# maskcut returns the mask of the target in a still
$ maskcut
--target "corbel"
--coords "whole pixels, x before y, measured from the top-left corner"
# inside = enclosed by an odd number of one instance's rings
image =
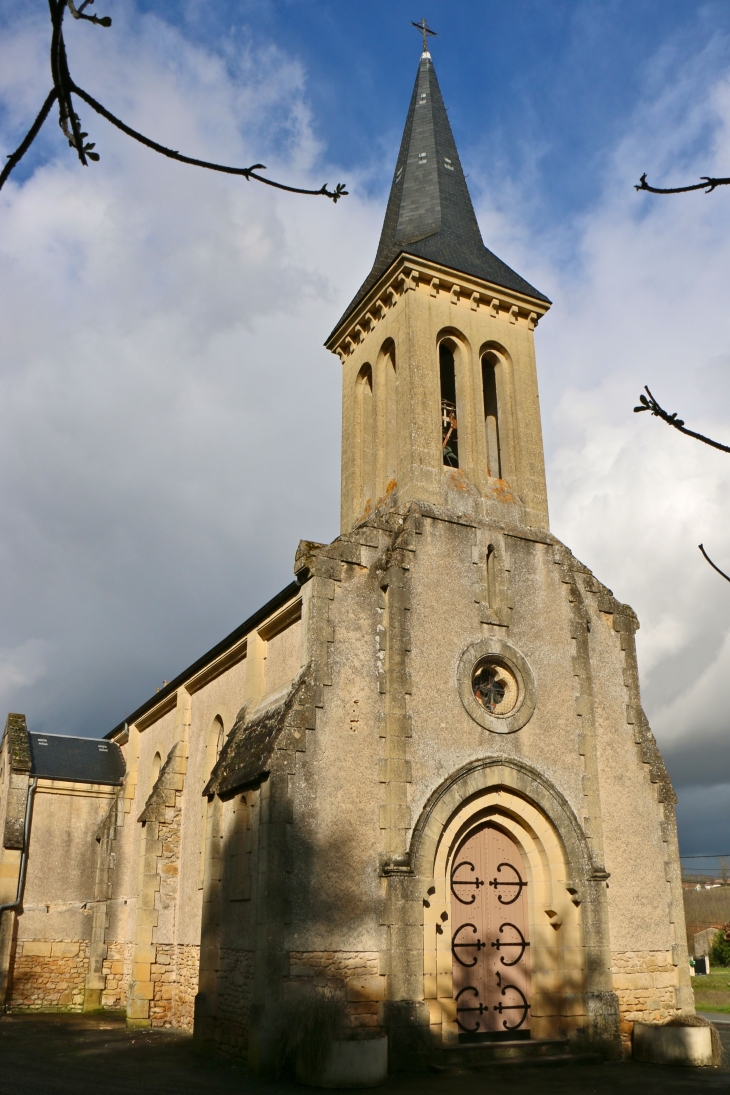
[[[518,319],[519,311],[518,307],[514,304],[510,309],[509,313],[510,319],[510,324],[516,324]]]
[[[363,323],[368,331],[372,331],[377,323],[377,320],[369,310],[363,318]]]
[[[493,318],[498,318],[499,315],[500,303],[499,299],[493,298],[490,305],[490,316]]]
[[[385,293],[385,298],[387,303],[387,307],[391,309],[395,305],[397,300],[397,296],[395,290],[390,286]]]
[[[528,329],[532,331],[535,329],[538,323],[538,315],[534,312],[530,312],[528,318]]]
[[[354,345],[352,341],[349,336],[343,340],[343,345],[345,352],[348,356],[354,352]]]
[[[377,321],[382,320],[385,314],[386,309],[382,302],[378,300],[374,303],[373,310],[375,312]]]
[[[430,295],[433,297],[437,297],[439,292],[439,280],[436,276],[431,280],[430,287]]]
[[[401,273],[396,279],[395,284],[397,291],[398,295],[402,295],[407,289],[407,285],[405,273]]]
[[[410,269],[409,271],[406,271],[407,279],[405,283],[405,291],[410,290],[415,291],[418,285],[419,275],[418,270],[414,269]]]
[[[470,305],[472,311],[476,311],[478,308],[480,300],[480,294],[477,292],[473,292],[470,299]]]
[[[337,347],[335,352],[338,356],[343,364],[345,360],[347,355],[343,348]]]
[[[459,285],[454,284],[452,287],[450,295],[450,303],[456,305],[459,303],[460,295],[460,289]]]
[[[353,328],[353,334],[359,344],[365,341],[366,333],[359,324]]]

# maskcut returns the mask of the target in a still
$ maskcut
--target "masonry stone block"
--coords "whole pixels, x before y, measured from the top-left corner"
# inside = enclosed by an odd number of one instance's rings
[[[23,956],[27,957],[31,956],[36,957],[47,957],[51,956],[52,946],[51,942],[37,941],[27,941],[22,944],[22,952]]]

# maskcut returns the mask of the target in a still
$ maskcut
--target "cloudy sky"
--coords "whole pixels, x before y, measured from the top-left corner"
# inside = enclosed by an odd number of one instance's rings
[[[337,205],[170,163],[121,136],[83,106],[80,113],[102,160],[82,170],[52,120],[0,199],[0,708],[26,712],[34,730],[101,735],[288,582],[298,539],[329,540],[338,533],[340,364],[321,345],[370,267],[420,51],[409,22],[422,13],[404,0],[235,0],[172,2],[97,0],[98,13],[114,17],[111,31],[68,20],[67,41],[74,80],[133,126],[188,154],[236,164],[266,163],[271,176],[306,186],[347,182],[351,196]],[[730,852],[730,586],[711,571],[696,549],[701,540],[719,564],[730,570],[730,459],[632,411],[643,383],[693,427],[730,442],[730,189],[663,199],[633,191],[641,172],[665,186],[730,173],[730,5],[685,0],[429,1],[423,12],[439,33],[432,53],[487,244],[555,302],[537,337],[553,530],[640,616],[639,648],[645,706],[678,788],[683,853]],[[47,6],[0,0],[0,156],[16,147],[49,88]]]

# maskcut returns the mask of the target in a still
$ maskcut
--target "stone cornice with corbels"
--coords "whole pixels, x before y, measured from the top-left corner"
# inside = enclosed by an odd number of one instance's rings
[[[326,348],[337,354],[343,362],[366,340],[402,296],[409,291],[427,292],[434,298],[442,295],[457,307],[467,307],[474,311],[486,309],[491,317],[534,330],[541,317],[547,312],[551,304],[421,259],[402,254],[382,276],[358,308],[332,334],[325,344]]]

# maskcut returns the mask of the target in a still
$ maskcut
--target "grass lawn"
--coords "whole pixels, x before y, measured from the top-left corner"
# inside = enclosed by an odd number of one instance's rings
[[[692,977],[692,985],[694,992],[696,1010],[701,1011],[730,1013],[730,968],[726,968],[719,971],[712,971],[709,975]]]

